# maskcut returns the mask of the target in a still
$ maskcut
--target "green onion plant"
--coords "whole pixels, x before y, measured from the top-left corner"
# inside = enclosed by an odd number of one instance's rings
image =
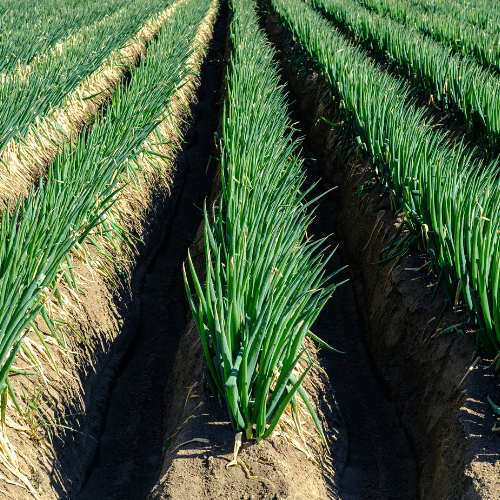
[[[189,267],[195,290],[191,292],[185,269],[186,289],[207,362],[203,377],[220,403],[225,402],[233,428],[246,431],[247,439],[256,438],[258,443],[270,436],[288,404],[295,408],[297,395],[304,400],[323,438],[323,432],[302,383],[312,364],[300,376],[294,371],[299,359],[306,356],[304,340],[321,309],[337,287],[325,273],[325,264],[329,258],[323,255],[324,240],[315,242],[307,237],[306,231],[312,216],[307,210],[314,202],[305,200],[307,192],[300,189],[305,176],[297,153],[298,143],[292,139],[293,131],[272,50],[258,24],[254,2],[250,0],[232,0],[233,15],[230,31],[231,58],[227,76],[228,94],[222,121],[221,154],[222,193],[213,210],[205,208],[204,243],[206,262],[206,278],[198,277],[190,258]]]
[[[498,77],[485,70],[473,59],[452,53],[451,49],[422,34],[414,28],[380,15],[360,6],[356,0],[312,0],[312,4],[343,30],[354,36],[356,40],[368,50],[389,63],[391,70],[405,76],[410,84],[426,97],[432,96],[434,104],[450,112],[456,117],[464,119],[468,128],[491,153],[497,156],[500,152],[500,81]]]
[[[121,189],[129,182],[133,182],[141,167],[136,160],[139,154],[148,155],[148,138],[161,120],[168,118],[171,98],[180,88],[182,82],[192,71],[186,63],[194,50],[193,39],[202,20],[210,7],[209,0],[188,0],[180,4],[163,26],[158,36],[151,45],[147,55],[133,71],[129,83],[118,87],[105,112],[98,115],[94,124],[77,138],[75,146],[63,148],[49,168],[46,180],[42,178],[25,199],[19,199],[12,215],[8,209],[3,212],[0,227],[0,389],[3,408],[9,393],[19,407],[8,378],[14,359],[33,320],[40,314],[54,337],[65,348],[66,344],[60,325],[50,319],[44,307],[48,289],[53,295],[57,293],[56,277],[63,274],[69,286],[76,286],[72,273],[70,251],[85,241],[90,244],[96,244],[90,233],[99,227],[101,232],[118,242],[126,240],[127,234],[120,221],[120,214],[113,214],[111,210]],[[166,137],[157,137],[158,141],[168,141]],[[150,160],[156,164],[156,156]]]

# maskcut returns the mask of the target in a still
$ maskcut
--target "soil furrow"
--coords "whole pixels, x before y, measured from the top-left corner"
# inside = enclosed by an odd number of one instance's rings
[[[179,339],[185,328],[186,317],[182,296],[183,290],[181,265],[202,218],[200,210],[211,183],[212,169],[207,170],[218,114],[218,91],[224,33],[224,18],[219,15],[209,53],[201,69],[201,84],[197,94],[197,103],[192,106],[193,123],[186,133],[186,142],[178,157],[172,189],[178,200],[163,242],[150,264],[141,299],[141,322],[118,375],[109,403],[105,427],[99,443],[99,449],[87,481],[77,498],[81,500],[98,498],[115,499],[139,499],[146,496],[154,479],[162,449],[162,401],[167,379]]]
[[[347,460],[340,480],[339,491],[341,500],[375,499],[379,500],[400,499],[408,500],[416,498],[417,480],[417,470],[410,446],[396,412],[394,404],[388,399],[379,383],[381,379],[364,346],[365,327],[358,315],[352,284],[348,282],[339,287],[321,312],[315,325],[314,333],[328,344],[344,353],[340,354],[323,349],[318,354],[322,366],[326,371],[334,394],[343,414],[348,438]],[[315,217],[307,234],[317,240],[325,237],[333,250],[338,244],[338,239],[334,234],[334,222],[338,212],[336,193],[332,192],[321,198],[315,211]],[[301,134],[305,138],[303,154],[307,173],[306,185],[311,185],[319,179],[316,160],[312,159],[314,155],[307,145],[308,132],[291,105],[293,121]],[[327,266],[326,273],[332,273],[346,264],[338,250]],[[323,183],[316,186],[308,196],[311,200],[325,192]],[[339,282],[348,278],[343,272],[334,279]]]
[[[322,365],[327,372],[332,388],[343,414],[348,437],[348,455],[339,486],[341,500],[366,499],[415,499],[417,492],[417,470],[411,447],[397,414],[394,403],[389,399],[389,393],[366,345],[366,331],[368,327],[359,316],[352,286],[348,281],[337,290],[321,312],[315,325],[315,333],[327,343],[346,354],[338,354],[323,350],[318,354]],[[316,216],[310,227],[310,234],[316,239],[327,237],[332,249],[339,245],[339,238],[334,233],[336,219],[340,214],[336,201],[338,193],[334,191],[321,198],[315,212]],[[291,104],[293,120],[305,140],[303,154],[306,159],[307,184],[322,180],[313,151],[309,149],[308,141],[311,131],[303,118]],[[283,55],[272,33],[272,27],[269,22],[263,24],[277,51],[277,58],[283,72],[282,84],[287,86],[291,99],[301,99],[290,84],[288,77],[289,68],[285,68]],[[331,273],[348,263],[341,258],[341,252],[337,251],[327,267],[327,273]],[[310,197],[315,198],[331,187],[322,181],[311,192]],[[346,279],[348,275],[341,273],[339,281]]]

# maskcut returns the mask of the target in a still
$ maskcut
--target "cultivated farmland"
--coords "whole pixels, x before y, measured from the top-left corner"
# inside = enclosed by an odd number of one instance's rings
[[[0,393],[0,497],[19,499],[304,499],[500,499],[500,257],[500,197],[499,176],[500,134],[499,15],[492,0],[453,1],[433,0],[93,0],[0,0]]]

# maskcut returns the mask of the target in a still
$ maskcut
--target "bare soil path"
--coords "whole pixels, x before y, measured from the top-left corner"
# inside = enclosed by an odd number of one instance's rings
[[[417,482],[417,470],[410,446],[396,413],[394,404],[387,399],[381,380],[364,345],[364,326],[358,315],[354,293],[351,284],[347,282],[339,287],[325,306],[315,325],[315,334],[327,343],[346,354],[334,353],[324,348],[319,353],[320,362],[328,375],[334,394],[343,414],[348,437],[348,454],[340,485],[340,499],[345,500],[388,500],[392,499],[411,500],[416,498]],[[333,233],[336,214],[336,193],[334,191],[321,199],[315,212],[316,216],[307,233],[317,239],[330,236],[328,243],[334,249],[339,242]],[[331,273],[345,265],[338,250],[327,266],[327,273]],[[317,180],[316,160],[308,159],[306,163],[309,185]],[[320,183],[310,194],[311,199],[326,191],[324,183]],[[312,158],[313,154],[305,141],[304,158]],[[343,272],[335,278],[339,282],[347,279],[347,274]],[[301,133],[306,137],[307,129],[301,128]],[[292,121],[299,122],[295,112]]]
[[[162,449],[162,401],[167,379],[180,337],[184,330],[186,321],[182,295],[183,291],[181,265],[202,218],[200,210],[211,183],[213,172],[208,166],[218,117],[218,90],[225,30],[225,15],[220,15],[215,28],[215,35],[201,71],[201,83],[197,96],[198,101],[192,108],[193,122],[186,134],[186,143],[179,155],[173,185],[173,196],[177,198],[166,237],[149,269],[141,299],[141,320],[138,331],[126,355],[114,387],[107,414],[105,428],[101,437],[98,452],[86,483],[78,496],[78,500],[139,500],[147,495],[154,479]]]

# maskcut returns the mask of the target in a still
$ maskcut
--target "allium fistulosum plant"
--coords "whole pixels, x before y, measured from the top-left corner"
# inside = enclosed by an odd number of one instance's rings
[[[433,131],[432,125],[424,120],[424,110],[416,108],[411,100],[403,80],[397,80],[384,73],[367,59],[362,51],[354,47],[317,12],[301,0],[272,0],[272,5],[297,42],[325,80],[333,97],[342,104],[347,134],[356,138],[368,157],[376,177],[385,184],[397,206],[403,210],[410,233],[393,254],[401,256],[411,241],[421,243],[447,292],[449,306],[462,297],[477,328],[477,342],[493,357],[500,349],[500,285],[498,252],[494,250],[499,241],[500,219],[500,191],[496,161],[487,165],[471,160],[471,154],[459,143],[452,148],[442,144],[447,135]]]
[[[247,439],[254,437],[260,442],[270,436],[288,404],[295,408],[297,394],[304,400],[321,434],[322,430],[311,404],[301,385],[311,365],[298,378],[294,372],[299,359],[306,356],[304,340],[322,307],[336,288],[324,271],[326,260],[320,250],[325,241],[312,242],[305,233],[311,218],[307,208],[315,201],[307,202],[301,188],[304,177],[301,160],[296,156],[298,145],[292,138],[293,132],[272,51],[258,25],[254,2],[250,0],[233,0],[232,5],[234,15],[230,30],[231,59],[227,77],[228,95],[222,122],[221,155],[222,193],[217,209],[209,212],[205,206],[204,238],[206,262],[206,282],[201,282],[189,258],[189,265],[195,288],[193,296],[185,273],[186,288],[207,361],[203,376],[220,402],[225,401],[233,428],[246,431]]]
[[[425,97],[431,96],[434,103],[438,106],[465,120],[469,130],[474,131],[484,145],[490,148],[497,155],[500,151],[500,81],[498,77],[482,67],[471,58],[452,53],[451,49],[417,31],[413,26],[407,26],[389,18],[381,16],[370,10],[363,7],[355,0],[312,0],[311,3],[342,29],[355,37],[356,41],[389,63],[391,69],[406,77],[411,86],[418,89]]]
[[[456,52],[463,56],[467,55],[475,59],[487,69],[493,68],[497,71],[499,70],[500,44],[499,37],[500,31],[498,10],[493,2],[485,8],[491,20],[482,25],[472,25],[461,16],[457,16],[449,12],[427,10],[413,1],[387,0],[358,0],[359,3],[374,10],[378,13],[395,19],[409,26],[413,26],[426,35],[451,48]],[[475,9],[466,9],[465,17]]]

